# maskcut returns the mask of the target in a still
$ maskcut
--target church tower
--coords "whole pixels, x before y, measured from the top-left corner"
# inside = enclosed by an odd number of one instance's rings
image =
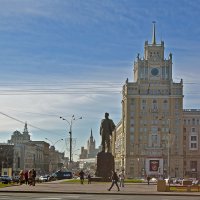
[[[12,139],[8,140],[8,143],[16,144],[25,143],[30,141],[30,137],[27,126],[27,121],[24,126],[24,130],[23,133],[21,133],[18,131],[17,130],[13,132],[12,136],[11,134],[11,138]]]
[[[156,31],[155,22],[153,22],[153,30],[152,43],[150,44],[146,40],[144,47],[144,56],[142,57],[138,54],[135,62],[134,63],[134,78],[135,82],[129,82],[128,79],[123,87],[122,98],[122,119],[121,123],[122,137],[122,144],[119,149],[120,154],[116,156],[120,159],[122,164],[121,168],[124,169],[128,177],[144,177],[148,175],[156,177],[161,177],[174,176],[177,169],[179,174],[175,174],[179,177],[182,177],[183,169],[178,166],[183,166],[182,161],[183,143],[182,122],[183,100],[183,84],[181,79],[179,83],[173,82],[172,75],[173,61],[171,52],[166,60],[164,53],[164,42],[156,43]]]
[[[95,141],[93,137],[92,130],[91,128],[91,134],[87,144],[88,155],[91,154],[93,154],[95,150]]]
[[[27,126],[27,122],[25,122],[25,124],[23,134],[22,134],[25,141],[30,141],[30,137]]]

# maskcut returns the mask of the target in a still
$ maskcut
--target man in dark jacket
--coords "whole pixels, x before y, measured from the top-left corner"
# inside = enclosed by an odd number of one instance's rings
[[[81,185],[82,184],[84,183],[84,176],[85,174],[82,169],[79,174],[80,178]]]
[[[33,180],[32,185],[35,186],[36,172],[36,170],[34,169],[32,169],[32,182]]]
[[[112,175],[111,180],[112,178],[112,183],[109,189],[107,190],[110,191],[114,185],[114,183],[117,187],[119,192],[120,190],[118,185],[118,181],[119,179],[117,173],[114,171],[112,171]]]

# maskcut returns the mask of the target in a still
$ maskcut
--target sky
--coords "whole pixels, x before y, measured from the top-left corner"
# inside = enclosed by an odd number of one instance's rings
[[[200,109],[199,99],[200,95],[200,82],[199,78],[200,70],[199,62],[200,54],[200,0],[103,0],[28,0],[0,0],[0,142],[7,142],[15,130],[22,132],[26,121],[32,140],[42,140],[54,144],[59,151],[64,151],[69,157],[69,125],[74,114],[76,120],[72,121],[73,152],[75,160],[80,152],[81,146],[86,146],[92,130],[97,148],[100,144],[99,126],[105,112],[110,113],[110,117],[116,125],[121,120],[121,91],[126,79],[133,83],[133,64],[137,54],[144,55],[144,43],[147,39],[151,43],[153,26],[151,21],[156,21],[156,39],[158,44],[162,39],[165,43],[165,58],[168,58],[169,52],[173,53],[173,80],[178,83],[182,77],[184,85],[184,109]],[[64,117],[68,122],[59,118]],[[57,140],[64,139],[64,141]]]

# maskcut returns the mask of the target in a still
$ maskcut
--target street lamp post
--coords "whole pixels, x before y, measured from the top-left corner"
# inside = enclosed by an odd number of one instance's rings
[[[168,182],[170,186],[170,136],[171,138],[170,131],[170,127],[171,123],[170,125],[170,119],[168,119],[169,124],[169,128],[168,139]]]
[[[138,156],[137,160],[138,168],[138,179],[140,176],[139,169],[139,165],[140,159]]]
[[[74,115],[73,114],[70,121],[69,121],[66,119],[62,117],[59,118],[67,122],[69,126],[69,130],[70,142],[70,164],[72,161],[72,129],[73,121],[80,119],[82,119],[82,117],[80,117],[76,119]]]

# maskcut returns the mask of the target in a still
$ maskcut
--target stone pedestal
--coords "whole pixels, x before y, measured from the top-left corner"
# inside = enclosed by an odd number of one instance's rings
[[[166,192],[166,184],[165,180],[158,180],[157,185],[157,191],[160,192]]]
[[[96,175],[97,177],[101,177],[103,181],[107,181],[111,179],[110,178],[112,174],[112,170],[114,170],[114,157],[111,153],[105,152],[99,152],[97,155],[97,166]]]

